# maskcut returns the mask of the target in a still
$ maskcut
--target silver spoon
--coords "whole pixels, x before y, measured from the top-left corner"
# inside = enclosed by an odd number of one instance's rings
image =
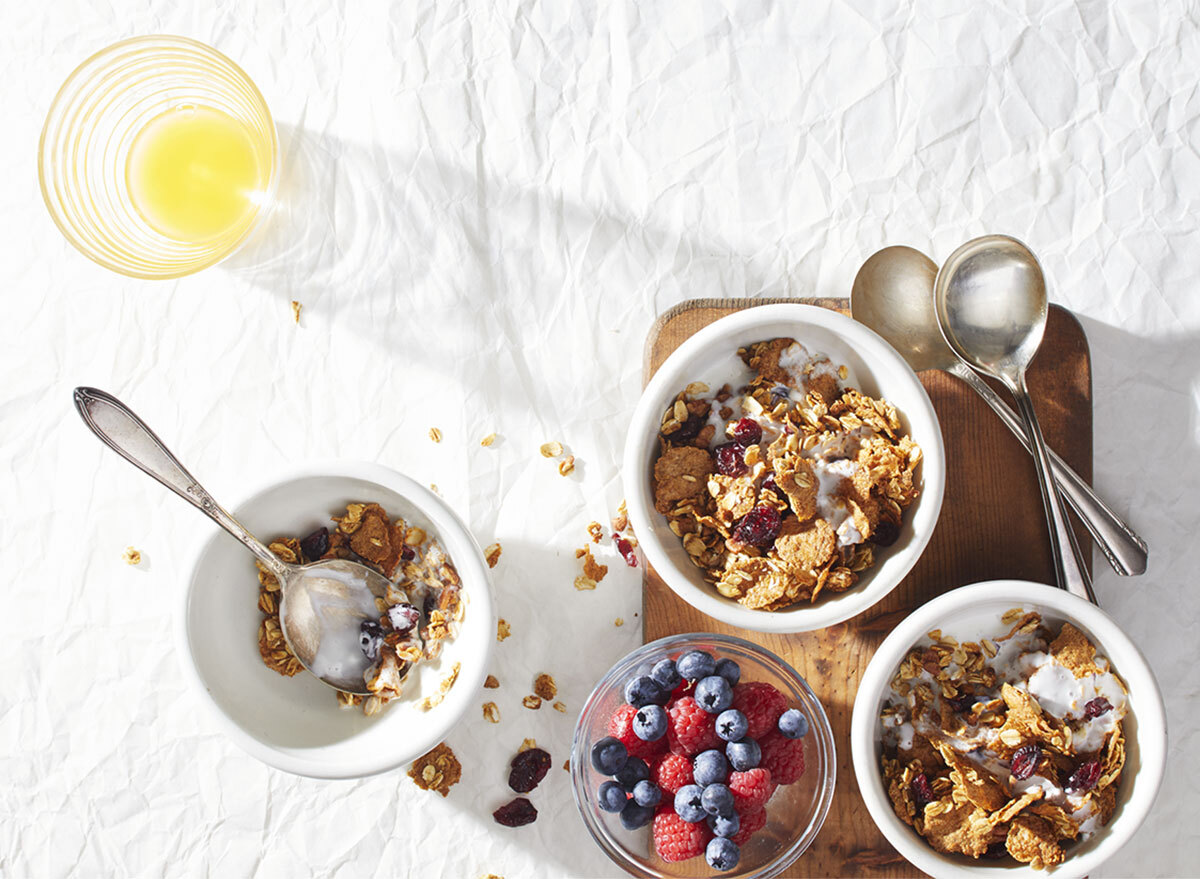
[[[853,317],[883,336],[916,371],[939,368],[961,379],[985,401],[1026,448],[1033,453],[1022,422],[998,394],[948,346],[938,326],[933,293],[938,266],[923,253],[907,246],[890,246],[875,253],[863,264],[853,283],[850,300]],[[1146,570],[1148,551],[1145,542],[1097,496],[1093,489],[1052,450],[1048,450],[1051,470],[1060,492],[1082,521],[1114,570],[1122,576],[1140,575]]]
[[[301,664],[326,684],[349,693],[367,695],[363,674],[371,664],[360,645],[360,622],[380,619],[374,597],[384,597],[390,581],[366,566],[347,560],[324,560],[301,566],[284,562],[213,500],[206,490],[191,476],[147,425],[115,397],[93,388],[81,387],[74,390],[75,407],[95,436],[130,462],[202,511],[249,549],[278,580],[281,588],[280,621],[285,639]]]
[[[938,322],[947,343],[967,364],[1002,381],[1013,394],[1030,440],[1048,522],[1051,549],[1058,586],[1096,603],[1088,572],[1072,549],[1070,529],[1050,473],[1048,453],[1026,383],[1026,371],[1042,340],[1048,311],[1048,299],[1043,272],[1034,255],[1021,242],[1007,236],[993,235],[971,240],[953,252],[935,278],[934,303]]]

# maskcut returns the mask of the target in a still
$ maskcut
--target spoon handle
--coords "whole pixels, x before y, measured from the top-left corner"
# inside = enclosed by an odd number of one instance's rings
[[[1050,469],[1061,494],[1077,514],[1114,570],[1122,576],[1136,576],[1144,573],[1147,566],[1148,549],[1146,544],[1095,492],[1075,471],[1052,450],[1048,448]],[[946,370],[963,380],[977,392],[1021,442],[1028,452],[1032,452],[1023,424],[999,395],[972,369],[960,361]]]
[[[94,388],[80,387],[74,390],[74,400],[77,411],[91,431],[103,442],[131,463],[199,509],[253,552],[257,558],[279,578],[286,570],[284,563],[218,504],[190,473],[186,470],[150,428],[127,407],[113,396]]]
[[[1055,568],[1057,585],[1077,596],[1096,604],[1090,577],[1072,535],[1060,501],[1059,494],[1051,478],[1048,453],[1036,414],[1022,374],[1011,384],[1018,410],[1023,417],[1031,445],[1049,528],[1051,550]]]

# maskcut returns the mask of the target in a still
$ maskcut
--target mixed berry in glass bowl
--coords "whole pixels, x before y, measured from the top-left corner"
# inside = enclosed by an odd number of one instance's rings
[[[824,711],[801,677],[778,657],[742,639],[699,633],[663,639],[636,650],[610,670],[588,700],[577,725],[571,763],[577,804],[591,834],[613,860],[635,876],[774,876],[800,856],[815,836],[828,810],[835,778],[832,738]]]

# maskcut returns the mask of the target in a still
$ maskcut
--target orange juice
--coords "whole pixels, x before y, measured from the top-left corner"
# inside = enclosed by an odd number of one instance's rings
[[[136,209],[153,228],[170,239],[191,243],[215,239],[244,228],[263,202],[270,162],[246,126],[223,111],[203,106],[186,105],[156,116],[134,138],[126,169],[130,197]]]

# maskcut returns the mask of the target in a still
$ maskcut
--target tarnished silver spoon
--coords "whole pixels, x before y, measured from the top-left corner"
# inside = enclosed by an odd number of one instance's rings
[[[1058,586],[1095,603],[1090,576],[1072,548],[1070,528],[1050,473],[1049,457],[1026,383],[1026,371],[1042,340],[1048,312],[1048,297],[1041,267],[1031,251],[1022,243],[1008,236],[992,235],[971,240],[954,251],[939,271],[934,284],[934,306],[943,337],[957,355],[974,368],[1003,382],[1013,394],[1030,440],[1049,527],[1050,543]]]
[[[866,260],[854,280],[850,299],[852,316],[884,337],[916,371],[939,368],[959,378],[979,395],[1029,451],[1033,453],[1022,422],[1001,397],[949,347],[940,331],[934,307],[934,286],[938,267],[928,256],[908,246],[890,246],[877,252]],[[1053,451],[1049,450],[1050,469],[1061,493],[1080,518],[1114,570],[1124,576],[1140,575],[1146,571],[1148,550],[1144,541],[1113,511],[1075,471]]]
[[[81,387],[74,390],[75,407],[91,431],[117,453],[206,514],[250,550],[277,579],[281,586],[280,621],[285,639],[300,663],[320,680],[339,690],[362,695],[368,694],[363,675],[371,664],[360,645],[361,622],[380,618],[375,599],[386,595],[389,581],[371,568],[348,560],[325,560],[304,565],[286,564],[220,506],[171,453],[147,425],[115,397],[93,388]]]

